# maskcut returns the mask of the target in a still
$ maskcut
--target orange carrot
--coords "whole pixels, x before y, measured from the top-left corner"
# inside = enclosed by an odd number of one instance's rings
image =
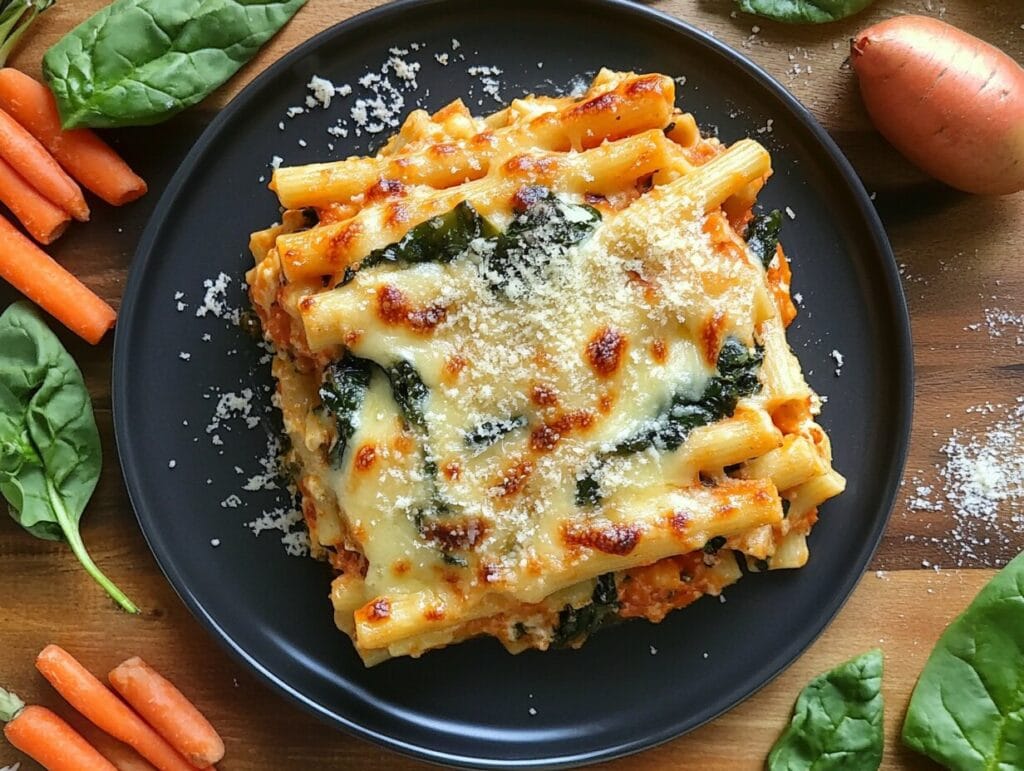
[[[161,771],[195,771],[193,767],[133,711],[67,652],[60,647],[50,644],[37,657],[36,668],[71,705],[98,727],[115,738],[129,745]]]
[[[89,210],[80,188],[60,167],[55,159],[33,136],[5,111],[0,110],[0,158],[6,161],[44,196],[80,221],[89,220]]]
[[[155,767],[143,758],[132,748],[101,730],[77,713],[73,713],[67,716],[67,722],[74,729],[105,757],[119,771],[158,771]]]
[[[40,194],[37,190],[28,183],[5,161],[0,158],[0,199],[36,240],[44,244],[50,244],[63,233],[70,221],[69,215]]]
[[[6,111],[44,146],[65,170],[82,185],[112,205],[121,205],[138,198],[147,192],[146,182],[138,177],[115,151],[89,129],[62,130],[55,99],[47,86],[13,68],[2,68],[0,72],[0,108]]]
[[[203,769],[223,759],[225,749],[222,739],[201,712],[169,681],[157,672],[138,656],[125,661],[109,673],[108,679],[116,691],[162,736],[180,753],[194,765]]]
[[[3,733],[11,744],[37,761],[50,771],[119,771],[110,763],[80,735],[58,716],[46,708],[37,706],[27,706],[14,694],[0,688],[0,721],[7,722]]]
[[[125,661],[109,673],[108,679],[116,691],[162,736],[180,753],[194,765],[203,768],[218,762],[223,758],[225,750],[223,741],[214,728],[192,703],[171,683],[139,657],[134,657]]]
[[[96,344],[115,323],[116,313],[110,306],[23,235],[6,219],[0,215],[0,276],[21,292],[88,342]]]

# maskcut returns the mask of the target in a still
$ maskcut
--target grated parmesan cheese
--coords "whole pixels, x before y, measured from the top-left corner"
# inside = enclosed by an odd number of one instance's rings
[[[970,331],[978,331],[984,329],[988,334],[990,338],[1001,338],[1005,336],[1013,335],[1015,344],[1019,346],[1024,346],[1024,313],[1017,313],[997,308],[986,308],[984,312],[985,322],[967,325],[964,329]]]
[[[256,537],[267,531],[277,531],[283,534],[280,542],[285,545],[286,553],[292,556],[307,556],[309,551],[309,538],[308,533],[305,529],[302,513],[293,507],[281,507],[262,512],[260,516],[246,524]]]
[[[504,73],[500,68],[491,66],[484,66],[474,65],[467,69],[468,74],[479,79],[484,93],[491,97],[498,102],[503,102],[500,92],[501,84],[498,77]]]
[[[830,354],[831,357],[836,365],[834,373],[837,378],[841,375],[841,371],[845,361],[842,353],[835,349],[833,349]]]
[[[1024,395],[1009,406],[987,404],[967,409],[968,413],[989,415],[999,410],[1003,415],[982,431],[969,434],[959,429],[953,430],[941,449],[945,461],[935,465],[939,484],[932,486],[915,477],[911,479],[915,491],[905,503],[911,511],[924,511],[948,514],[954,521],[945,536],[908,536],[908,540],[919,540],[940,546],[957,566],[1000,566],[1017,553],[1024,534]],[[986,554],[997,553],[993,563]]]
[[[306,86],[311,93],[307,98],[307,105],[311,99],[313,103],[308,106],[313,107],[318,104],[325,109],[330,107],[331,101],[339,91],[332,81],[314,74]]]
[[[227,301],[227,289],[232,280],[226,273],[221,271],[215,279],[206,279],[203,283],[205,290],[203,301],[196,309],[195,317],[204,318],[211,315],[217,318],[225,319],[234,323],[238,322],[239,310],[230,306]]]

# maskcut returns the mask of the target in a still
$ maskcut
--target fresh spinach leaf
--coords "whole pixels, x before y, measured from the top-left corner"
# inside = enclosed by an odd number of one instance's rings
[[[4,66],[6,61],[37,16],[51,6],[55,0],[0,0],[0,67]]]
[[[599,576],[592,594],[590,603],[580,608],[575,608],[568,604],[559,614],[559,623],[555,629],[552,644],[556,647],[563,647],[582,642],[588,636],[602,627],[617,620],[619,607],[615,578],[613,573],[606,573]]]
[[[927,662],[912,695],[902,733],[903,744],[952,769],[990,771],[1024,768],[1024,553],[1014,559],[983,588],[964,612],[950,624],[938,641]]]
[[[839,20],[855,14],[867,8],[874,0],[737,0],[738,7],[744,12],[762,16],[785,23],[825,23]]]
[[[662,451],[671,451],[678,448],[694,428],[711,424],[732,415],[740,398],[757,393],[762,388],[757,374],[763,360],[763,350],[759,347],[749,349],[734,338],[728,338],[720,350],[717,361],[718,374],[709,379],[698,399],[691,398],[685,389],[678,390],[653,419],[647,421],[630,436],[623,440],[611,451],[612,455],[627,455],[643,451],[652,446]],[[576,499],[577,505],[595,505],[601,501],[600,485],[595,479],[606,458],[599,456],[592,467],[583,473],[577,480]]]
[[[357,428],[356,421],[370,383],[371,371],[369,361],[346,355],[326,368],[319,394],[322,404],[334,416],[337,429],[337,436],[328,453],[331,465],[337,469],[340,465],[348,442]]]
[[[799,695],[790,724],[771,750],[766,763],[767,771],[830,771],[837,768],[846,771],[876,771],[881,763],[883,748],[883,696],[881,690],[883,659],[881,651],[874,649],[814,678]]]
[[[100,441],[90,399],[78,366],[58,340],[28,303],[19,301],[0,314],[0,493],[8,501],[10,516],[36,537],[51,540],[65,540],[88,573],[128,612],[138,612],[136,606],[100,572],[87,553],[79,531],[79,522],[97,484],[102,460]]]
[[[782,223],[782,216],[780,210],[774,210],[769,213],[755,216],[748,226],[746,233],[746,240],[751,251],[767,270],[775,256]]]
[[[512,298],[521,296],[529,291],[530,284],[542,278],[551,262],[566,253],[572,246],[586,240],[601,222],[601,212],[590,206],[563,202],[548,188],[534,187],[519,195],[525,202],[505,232],[498,236],[492,249],[484,260],[485,277],[494,292]]]
[[[64,128],[109,127],[155,124],[202,100],[229,78],[298,11],[307,0],[116,0],[72,30],[46,52],[42,68],[55,96]]]

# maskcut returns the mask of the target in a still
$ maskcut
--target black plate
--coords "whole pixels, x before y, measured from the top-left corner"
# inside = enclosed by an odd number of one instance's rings
[[[142,238],[129,279],[115,341],[114,400],[117,440],[132,503],[158,562],[184,601],[219,640],[284,693],[328,721],[397,750],[432,760],[479,766],[567,765],[605,759],[649,747],[707,722],[771,680],[815,639],[849,596],[879,542],[901,473],[912,411],[912,360],[908,318],[895,265],[880,222],[853,171],[828,136],[784,89],[737,53],[679,21],[631,3],[587,0],[521,0],[515,4],[457,0],[426,0],[395,3],[354,18],[310,40],[262,74],[223,111],[195,145],[164,194]],[[784,237],[804,307],[789,336],[814,387],[831,398],[822,419],[834,442],[836,467],[850,479],[847,492],[824,508],[806,569],[748,577],[726,592],[728,603],[706,599],[656,625],[636,621],[598,634],[581,650],[509,655],[493,640],[481,640],[365,670],[332,622],[326,569],[310,560],[287,557],[275,536],[254,537],[242,524],[276,503],[274,492],[244,493],[238,509],[220,505],[256,467],[276,420],[267,412],[270,378],[254,344],[227,322],[194,315],[204,280],[222,271],[231,277],[230,301],[241,305],[241,275],[249,266],[247,235],[278,218],[276,199],[257,181],[275,153],[291,164],[339,157],[379,145],[385,134],[332,139],[324,133],[352,100],[289,121],[285,109],[301,103],[311,74],[354,85],[360,76],[384,63],[389,47],[423,44],[405,58],[422,62],[416,96],[429,109],[471,92],[470,107],[490,111],[499,105],[466,68],[481,64],[502,69],[500,97],[550,91],[602,66],[685,75],[679,101],[728,141],[754,135],[772,150],[775,172],[762,197],[766,207],[790,206],[797,219],[785,222]],[[213,445],[206,430],[218,391],[247,386],[255,388],[254,409],[262,421],[254,430],[233,419],[218,430],[225,444]],[[835,377],[834,349],[845,358],[840,377]],[[179,290],[189,307],[178,313],[174,297]],[[447,51],[447,67],[434,57]]]

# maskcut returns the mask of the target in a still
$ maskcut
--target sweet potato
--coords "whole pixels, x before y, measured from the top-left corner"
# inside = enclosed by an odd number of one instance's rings
[[[1010,194],[1024,189],[1024,69],[1003,51],[946,23],[927,17],[910,15],[896,17],[867,28],[851,40],[851,64],[858,75],[862,97],[873,122],[883,136],[914,164],[935,178],[964,191],[983,194]]]

